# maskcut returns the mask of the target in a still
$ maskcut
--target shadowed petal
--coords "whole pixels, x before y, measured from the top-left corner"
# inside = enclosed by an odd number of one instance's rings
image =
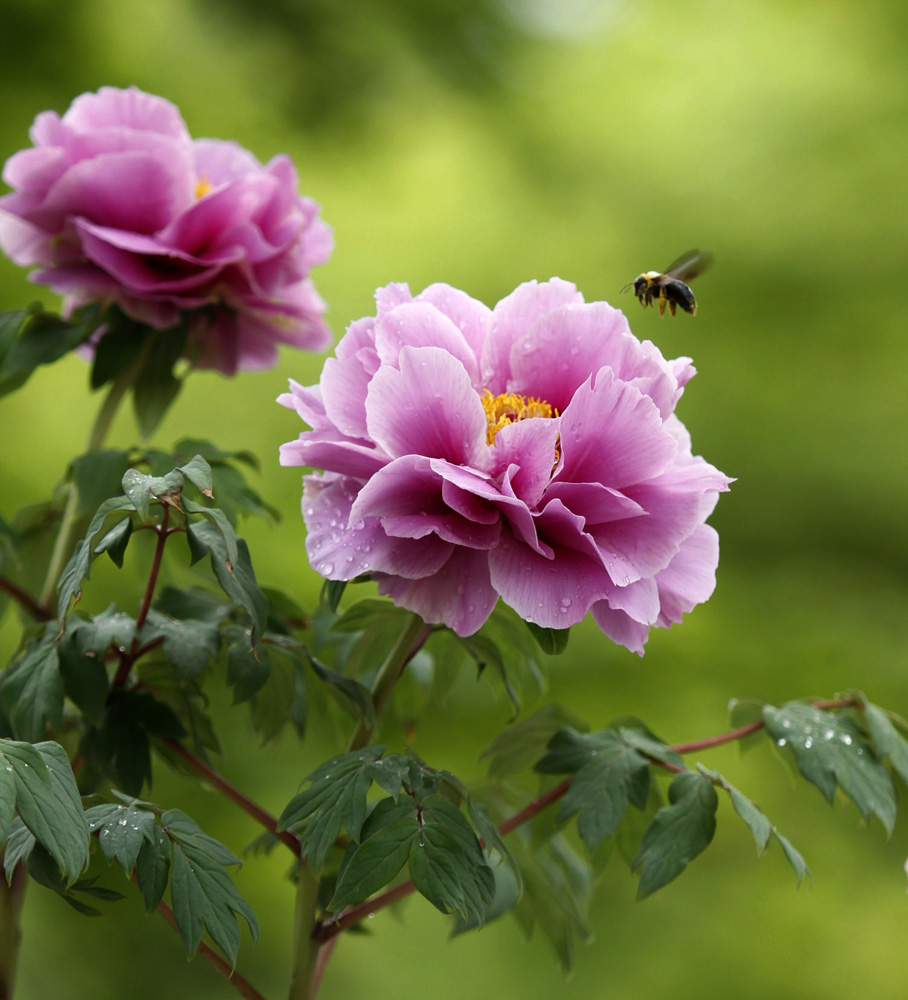
[[[489,582],[488,555],[482,551],[456,548],[441,572],[423,579],[402,580],[391,577],[379,578],[378,583],[379,592],[391,597],[394,602],[416,612],[428,623],[446,625],[459,635],[470,635],[479,629],[494,609],[498,595]]]

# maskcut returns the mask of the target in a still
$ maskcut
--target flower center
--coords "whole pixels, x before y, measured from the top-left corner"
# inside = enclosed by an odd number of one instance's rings
[[[206,175],[203,174],[196,182],[194,192],[197,199],[200,199],[210,191],[213,187]]]
[[[512,423],[531,417],[553,418],[558,416],[558,410],[543,400],[535,397],[528,397],[515,393],[505,393],[493,396],[489,389],[484,389],[482,401],[487,420],[487,444],[492,445],[496,435],[501,428]]]

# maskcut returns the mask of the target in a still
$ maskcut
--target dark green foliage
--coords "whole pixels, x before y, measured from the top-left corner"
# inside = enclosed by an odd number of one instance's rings
[[[896,814],[895,790],[886,768],[874,756],[873,749],[855,719],[846,714],[830,712],[802,702],[791,702],[781,708],[766,706],[763,713],[767,731],[781,749],[792,751],[800,773],[819,789],[829,803],[833,802],[837,785],[853,801],[866,821],[876,814],[889,834],[893,830]]]
[[[73,885],[88,863],[88,829],[70,764],[64,749],[54,742],[26,743],[0,739],[0,820],[7,834],[14,807],[24,827],[47,852],[59,870],[67,886]],[[5,859],[7,878],[11,876],[15,856],[22,857],[28,852],[27,839],[22,833],[23,841]]]
[[[549,655],[560,655],[566,649],[570,634],[570,629],[544,628],[532,622],[525,622],[534,639],[542,650]]]
[[[328,908],[333,912],[360,903],[395,879],[406,863],[417,889],[440,910],[482,923],[493,905],[495,881],[474,828],[458,806],[468,796],[456,776],[430,767],[413,754],[383,756],[384,746],[378,745],[334,758],[308,776],[310,787],[293,798],[280,817],[278,828],[299,827],[303,855],[317,874],[345,828],[353,842],[345,855]],[[389,794],[368,811],[367,794],[373,781]],[[487,834],[490,823],[486,813],[473,804],[469,814],[478,817]]]
[[[735,811],[748,827],[756,843],[758,854],[762,854],[771,836],[775,836],[788,860],[795,872],[799,887],[805,875],[811,874],[801,854],[778,831],[769,821],[758,807],[725,779],[720,773],[697,766],[700,773],[714,784],[726,790],[729,794]]]
[[[640,879],[636,899],[643,899],[676,878],[690,862],[708,846],[715,832],[718,798],[712,784],[707,778],[692,772],[682,772],[675,777],[669,789],[669,805],[661,808],[647,829],[633,864],[634,869],[640,868]]]
[[[3,676],[0,686],[0,700],[16,737],[33,743],[44,738],[48,725],[53,729],[58,729],[62,721],[64,697],[64,683],[60,672],[58,650],[55,640],[57,628],[54,622],[45,627],[42,637],[27,646],[23,656],[12,664]]]
[[[54,362],[88,339],[97,328],[99,321],[97,310],[92,307],[76,311],[69,322],[54,314],[43,311],[38,303],[25,309],[0,314],[0,398],[23,385],[38,366]]]
[[[545,706],[521,722],[514,724],[493,740],[481,756],[490,758],[488,770],[490,778],[499,779],[529,768],[537,761],[551,738],[559,731],[570,727],[575,731],[584,728],[582,722],[572,713],[557,703]]]
[[[134,870],[141,848],[147,843],[154,845],[155,813],[147,808],[147,804],[139,800],[124,797],[125,801],[119,804],[111,803],[91,807],[85,811],[85,817],[88,822],[89,831],[97,834],[101,849],[108,862],[117,861],[127,876]]]
[[[81,749],[88,763],[97,773],[107,775],[120,788],[129,795],[138,796],[145,784],[152,785],[151,739],[176,740],[185,736],[185,730],[171,707],[146,690],[135,688],[117,688],[112,691],[106,703],[103,720],[100,726],[89,729],[83,737]]]

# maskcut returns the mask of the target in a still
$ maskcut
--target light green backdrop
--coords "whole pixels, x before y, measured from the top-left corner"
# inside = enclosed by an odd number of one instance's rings
[[[578,628],[565,655],[548,666],[549,693],[598,725],[632,712],[673,743],[726,729],[730,696],[780,701],[861,687],[873,700],[908,714],[908,589],[906,304],[908,115],[908,9],[892,2],[640,2],[357,3],[47,0],[2,4],[0,157],[24,146],[33,115],[104,84],[136,84],[179,104],[193,135],[234,138],[264,159],[288,151],[337,236],[333,261],[315,276],[335,332],[372,310],[372,290],[390,281],[450,282],[491,305],[521,281],[557,275],[575,282],[587,298],[620,302],[640,337],[654,339],[668,357],[689,353],[700,371],[679,408],[699,453],[738,480],[712,517],[723,541],[717,593],[682,626],[652,636],[644,660],[608,645],[593,628]],[[750,835],[723,800],[715,845],[676,882],[638,906],[627,869],[615,861],[602,880],[591,917],[597,935],[565,982],[545,941],[525,942],[508,919],[447,944],[448,922],[419,898],[369,923],[372,934],[340,942],[320,997],[585,998],[896,998],[908,991],[907,821],[903,816],[890,843],[877,823],[865,831],[853,806],[829,807],[763,748],[742,756],[732,748],[702,756],[753,797],[808,859],[816,884],[799,890],[777,847],[757,860]],[[20,996],[222,998],[233,994],[200,960],[186,967],[178,937],[131,898],[91,922],[36,887],[28,892]],[[315,382],[323,359],[284,352],[278,370],[232,379],[197,374],[154,438],[163,446],[188,433],[260,455],[262,491],[285,515],[281,526],[244,525],[261,581],[291,588],[310,604],[320,583],[304,562],[298,470],[277,467],[277,447],[303,427],[274,401],[289,377]],[[23,392],[0,402],[2,514],[45,498],[84,439],[94,410],[84,363],[73,358],[37,374]],[[420,755],[469,779],[482,773],[478,755],[509,714],[490,686],[465,675],[443,712],[435,710],[414,737]],[[271,998],[285,995],[292,902],[285,857],[251,858],[237,880],[262,922],[262,940],[254,950],[245,937],[238,967]],[[277,813],[313,765],[336,748],[325,737],[258,751],[241,710],[224,731],[223,771]],[[717,265],[696,283],[699,315],[662,320],[617,289],[693,245],[711,246]],[[151,798],[187,810],[237,851],[258,832],[211,792],[200,791],[160,767]],[[0,261],[0,308],[13,308],[38,294],[9,262]],[[130,444],[137,432],[128,414],[116,424],[112,442]],[[100,990],[89,972],[99,955],[112,967]],[[4,653],[17,638],[10,614],[0,630]],[[113,593],[114,574],[99,567],[92,583]]]

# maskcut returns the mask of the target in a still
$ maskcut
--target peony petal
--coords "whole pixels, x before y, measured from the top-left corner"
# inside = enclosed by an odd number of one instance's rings
[[[490,584],[487,553],[470,549],[455,549],[440,573],[420,579],[405,580],[391,577],[377,579],[379,592],[391,597],[394,602],[417,613],[428,623],[445,625],[461,636],[471,635],[484,624],[497,602],[498,595]]]
[[[613,641],[642,657],[644,653],[644,646],[647,640],[649,631],[648,627],[632,619],[622,611],[611,608],[606,601],[600,601],[592,605],[591,612],[596,623],[603,632]]]
[[[541,316],[564,305],[583,303],[583,298],[574,285],[554,277],[549,282],[539,283],[532,281],[522,284],[494,307],[481,361],[482,385],[496,395],[508,391],[522,391],[511,385],[513,376],[511,369],[512,357],[516,343],[525,344],[525,333],[536,324]]]
[[[367,427],[371,438],[389,454],[395,457],[412,454],[445,459],[455,464],[476,465],[485,455],[486,420],[480,399],[463,365],[444,350],[431,347],[403,347],[400,356],[400,370],[385,365],[372,377],[366,400]]]
[[[563,465],[558,474],[558,481],[581,482],[598,482],[626,492],[626,486],[653,478],[667,469],[677,454],[677,445],[672,436],[663,430],[659,411],[651,399],[616,378],[609,368],[602,368],[596,376],[595,388],[590,379],[580,387],[561,417],[561,441]]]
[[[680,622],[683,614],[691,611],[697,604],[705,602],[713,593],[716,582],[716,570],[719,554],[718,533],[710,526],[700,525],[684,543],[667,568],[659,573],[655,579],[658,586],[661,605],[661,611],[657,624],[665,628]]]
[[[420,578],[437,572],[451,556],[452,547],[436,537],[413,540],[388,537],[377,519],[367,519],[347,528],[351,506],[356,494],[356,482],[343,477],[307,476],[304,480],[302,508],[307,528],[306,547],[308,559],[317,572],[329,579],[348,580],[365,573],[375,572],[392,573],[399,576]]]
[[[382,313],[376,321],[374,333],[376,349],[382,364],[398,367],[398,359],[404,347],[429,347],[442,349],[461,362],[474,386],[478,386],[479,374],[478,360],[463,334],[453,321],[428,302],[416,301],[402,304],[387,312]]]

